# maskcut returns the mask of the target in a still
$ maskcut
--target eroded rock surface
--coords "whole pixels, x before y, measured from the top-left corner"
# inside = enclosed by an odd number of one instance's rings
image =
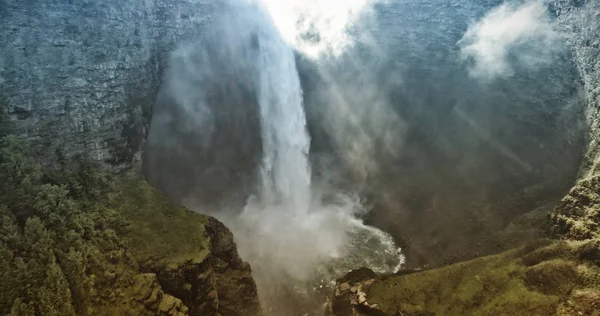
[[[141,274],[134,277],[134,299],[142,304],[150,311],[156,315],[167,316],[183,316],[188,315],[188,307],[184,305],[181,300],[170,295],[164,293],[158,281],[156,274],[150,273],[145,274]]]
[[[552,217],[554,225],[554,233],[561,237],[583,240],[600,236],[600,190],[598,162],[600,161],[600,1],[574,1],[562,0],[553,2],[559,19],[570,40],[574,53],[574,57],[584,84],[586,103],[587,101],[586,115],[588,127],[588,140],[587,151],[581,165],[578,181],[565,198],[561,201]]]
[[[8,111],[19,133],[37,141],[39,156],[51,157],[58,146],[69,152],[86,152],[96,159],[115,167],[128,167],[138,159],[138,153],[146,135],[167,54],[174,48],[176,43],[199,33],[210,19],[210,13],[218,3],[214,1],[180,0],[174,1],[131,0],[119,1],[75,1],[65,0],[35,1],[3,0],[0,5],[0,96],[6,98],[10,105]]]

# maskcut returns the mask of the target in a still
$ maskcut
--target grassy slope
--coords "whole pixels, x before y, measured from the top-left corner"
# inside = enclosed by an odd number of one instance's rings
[[[126,237],[131,250],[138,260],[154,259],[174,263],[189,261],[201,262],[209,253],[208,238],[205,234],[204,225],[208,219],[204,216],[187,210],[167,200],[163,194],[159,192],[144,181],[138,180],[127,180],[121,187],[120,192],[115,199],[117,208],[124,217],[133,224]]]
[[[126,252],[133,257],[134,264],[127,264],[120,262],[107,269],[118,274],[118,282],[106,285],[113,294],[105,303],[96,307],[97,314],[110,316],[125,315],[149,315],[153,314],[131,299],[143,290],[136,287],[140,286],[135,282],[136,276],[143,271],[138,271],[138,266],[149,260],[166,264],[174,268],[185,261],[200,262],[204,260],[209,253],[208,244],[209,238],[205,235],[204,226],[207,217],[194,213],[168,201],[164,195],[153,188],[145,181],[134,179],[122,178],[116,181],[115,192],[110,196],[112,206],[130,223],[125,233],[121,236],[126,246]]]
[[[589,242],[557,242],[547,246],[528,247],[441,268],[402,276],[390,276],[377,281],[366,291],[370,305],[375,304],[388,315],[468,315],[600,315],[600,269],[597,265],[600,261],[600,241]]]

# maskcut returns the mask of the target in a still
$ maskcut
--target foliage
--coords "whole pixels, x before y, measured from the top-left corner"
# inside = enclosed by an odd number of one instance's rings
[[[102,293],[98,293],[95,284],[105,279],[105,272],[111,264],[127,262],[122,241],[119,237],[127,228],[127,223],[118,212],[111,208],[112,179],[99,171],[93,162],[83,157],[68,158],[63,155],[59,168],[55,170],[44,170],[31,159],[25,142],[12,136],[5,136],[0,139],[0,315],[85,315],[94,314],[91,301],[101,298]]]
[[[82,155],[69,156],[60,150],[56,152],[58,163],[53,168],[40,166],[32,159],[28,143],[13,136],[0,137],[0,315],[38,316],[59,315],[154,315],[154,311],[134,299],[131,286],[135,276],[146,271],[147,265],[177,267],[193,262],[200,263],[209,255],[209,240],[204,229],[206,218],[169,202],[166,197],[143,181],[126,175],[115,176],[102,172],[98,164]]]

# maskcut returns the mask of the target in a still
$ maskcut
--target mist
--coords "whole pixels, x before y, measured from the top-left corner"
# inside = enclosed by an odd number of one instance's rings
[[[434,0],[411,3],[399,1],[375,3],[367,14],[356,20],[348,34],[354,41],[341,54],[317,59],[299,57],[299,62],[310,132],[313,137],[311,152],[315,173],[341,187],[357,192],[372,210],[364,215],[367,222],[392,234],[406,252],[408,266],[453,262],[456,257],[467,258],[483,254],[491,248],[502,250],[494,238],[507,238],[506,245],[522,240],[530,232],[525,232],[519,237],[492,237],[527,210],[538,207],[549,207],[567,191],[576,174],[583,144],[584,121],[580,111],[583,103],[577,71],[548,9],[538,1],[518,4],[495,1],[473,1],[464,7]],[[471,240],[471,233],[495,244],[492,248],[485,242]],[[459,250],[469,244],[470,254]],[[478,227],[475,232],[469,227],[474,221]]]
[[[580,84],[578,75],[544,4],[536,1],[519,4],[474,0],[467,9],[439,0],[417,2],[393,1],[259,1],[240,1],[221,3],[212,15],[211,27],[183,42],[171,53],[153,115],[143,166],[149,181],[174,199],[199,212],[211,214],[224,222],[233,232],[242,258],[251,263],[265,309],[273,315],[319,314],[332,280],[353,268],[367,266],[379,272],[388,273],[407,267],[434,266],[502,250],[529,236],[529,231],[506,236],[502,230],[529,210],[550,205],[569,188],[575,176],[583,147]]]
[[[468,62],[470,74],[477,78],[487,80],[499,77],[508,77],[514,75],[516,67],[523,68],[532,71],[542,66],[552,63],[556,58],[560,50],[564,48],[564,43],[556,27],[551,20],[549,12],[543,0],[522,2],[506,2],[488,12],[479,20],[471,25],[459,43],[461,50],[461,57]]]
[[[248,180],[237,202],[208,204],[204,195],[195,195],[189,188],[178,197],[188,208],[213,215],[222,221],[233,231],[241,257],[251,263],[260,294],[266,309],[277,315],[298,314],[320,308],[325,301],[325,293],[334,279],[353,269],[368,265],[379,272],[394,272],[401,268],[404,258],[390,234],[363,224],[359,217],[368,211],[357,194],[327,183],[324,176],[314,178],[310,157],[311,138],[308,131],[301,84],[292,43],[288,42],[272,18],[271,4],[248,1],[229,1],[222,11],[213,15],[212,29],[198,39],[183,44],[172,53],[164,77],[147,145],[146,168],[150,182],[166,185],[186,182],[185,186],[212,186],[231,194],[240,182],[235,179],[215,179],[216,170],[229,168],[228,174],[245,173]],[[163,174],[157,171],[174,157],[183,163],[171,173]],[[244,112],[253,119],[238,122],[243,126],[224,126],[233,122],[233,112]],[[229,167],[240,155],[251,163]],[[230,127],[244,129],[248,134],[232,131]],[[229,194],[223,200],[237,200]],[[290,298],[289,291],[301,293]],[[322,293],[315,292],[314,288],[324,288]],[[335,37],[326,45],[334,45]]]
[[[388,0],[350,0],[344,1],[338,0],[334,1],[314,0],[303,1],[299,0],[281,1],[271,0],[262,1],[272,17],[274,22],[284,39],[298,51],[309,58],[318,59],[328,56],[339,56],[348,48],[353,46],[355,39],[350,36],[349,32],[359,20],[374,13],[373,8],[375,4],[386,2]]]

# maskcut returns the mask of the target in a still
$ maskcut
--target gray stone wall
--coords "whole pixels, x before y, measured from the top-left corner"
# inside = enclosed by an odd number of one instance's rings
[[[574,58],[584,85],[585,100],[587,104],[586,115],[588,126],[588,148],[580,172],[580,177],[584,179],[596,175],[599,171],[598,166],[600,155],[600,1],[594,0],[585,1],[565,0],[554,1],[554,7],[565,32],[569,36],[569,40],[574,53]]]
[[[209,20],[217,1],[193,0],[162,1],[158,0],[0,0],[0,95],[8,106],[7,111],[17,132],[34,140],[40,155],[51,159],[56,147],[60,146],[70,152],[85,152],[115,168],[128,167],[138,159],[139,150],[145,138],[166,55],[180,40],[197,35]]]
[[[574,59],[583,82],[586,107],[585,115],[587,123],[587,148],[581,164],[577,182],[557,207],[552,217],[554,225],[554,233],[560,236],[575,239],[582,239],[596,238],[600,236],[600,216],[597,209],[600,204],[600,179],[599,175],[600,151],[600,1],[594,0],[584,1],[560,0],[553,3],[555,10],[569,40],[574,53]]]

